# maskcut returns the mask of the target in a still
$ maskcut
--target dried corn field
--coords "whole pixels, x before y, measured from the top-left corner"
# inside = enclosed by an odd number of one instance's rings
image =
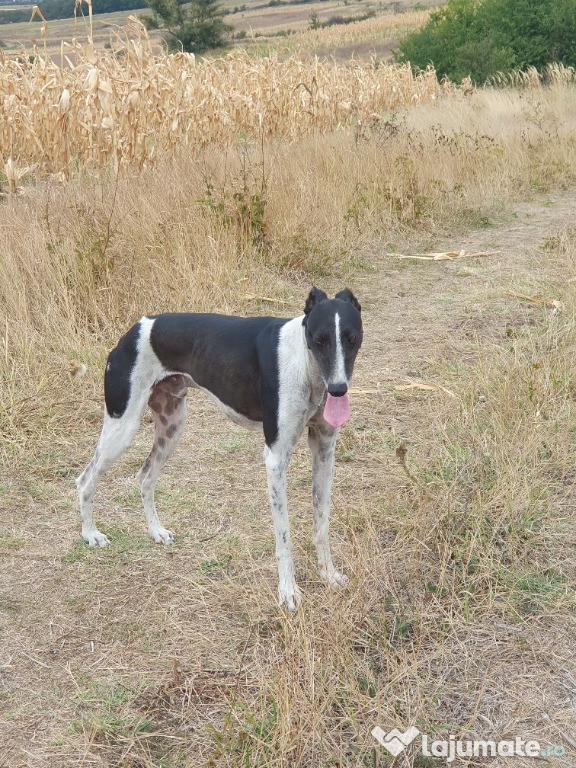
[[[63,45],[59,64],[39,54],[31,59],[0,58],[0,159],[13,180],[30,168],[40,173],[69,173],[77,167],[105,168],[144,167],[182,147],[194,150],[210,144],[227,145],[242,137],[279,137],[290,140],[318,132],[330,131],[346,122],[362,123],[375,113],[437,98],[440,88],[433,70],[416,74],[407,66],[351,63],[345,66],[325,60],[292,57],[282,62],[275,56],[255,59],[238,50],[221,59],[196,59],[192,54],[155,55],[146,34],[135,18],[129,29],[124,30],[122,43],[113,50],[98,50],[92,45]]]
[[[297,43],[301,50],[316,46],[334,44],[343,45],[354,42],[376,42],[387,37],[398,40],[410,32],[424,25],[429,16],[429,11],[417,11],[393,15],[387,14],[345,25],[336,25],[315,29],[309,29],[299,34],[297,39]]]

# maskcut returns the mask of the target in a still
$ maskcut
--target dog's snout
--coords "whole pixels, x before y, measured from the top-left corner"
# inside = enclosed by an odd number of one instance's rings
[[[348,386],[346,382],[338,383],[328,386],[328,392],[331,396],[336,397],[340,397],[345,396],[348,390]]]

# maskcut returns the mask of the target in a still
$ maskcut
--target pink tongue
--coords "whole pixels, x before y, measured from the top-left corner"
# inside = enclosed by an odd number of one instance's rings
[[[350,417],[350,409],[348,393],[338,398],[328,394],[323,414],[324,418],[328,424],[335,428],[337,428],[344,424]]]

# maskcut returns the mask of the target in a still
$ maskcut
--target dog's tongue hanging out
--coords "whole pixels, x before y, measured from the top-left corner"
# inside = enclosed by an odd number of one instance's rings
[[[333,427],[337,428],[343,425],[350,417],[350,407],[348,393],[338,398],[328,394],[323,414],[325,421]]]

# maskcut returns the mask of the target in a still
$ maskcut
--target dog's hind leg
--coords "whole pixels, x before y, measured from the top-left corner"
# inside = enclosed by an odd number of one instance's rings
[[[133,403],[131,407],[119,418],[111,417],[106,411],[100,439],[94,454],[90,462],[76,481],[79,499],[82,524],[82,536],[92,547],[102,547],[109,544],[108,538],[96,528],[93,511],[94,492],[101,477],[130,445],[139,426],[141,413],[144,404]]]
[[[332,586],[341,586],[347,583],[347,577],[336,570],[333,564],[330,547],[329,538],[330,509],[337,431],[325,423],[323,419],[309,424],[308,441],[313,460],[313,488],[314,542],[317,551],[318,565],[321,578]]]
[[[157,543],[171,544],[173,540],[172,532],[164,528],[157,514],[154,497],[155,486],[162,467],[175,451],[186,420],[186,389],[193,383],[186,374],[175,374],[164,379],[154,386],[148,402],[152,411],[155,427],[154,442],[151,452],[137,475],[140,485],[142,499],[149,533]]]

